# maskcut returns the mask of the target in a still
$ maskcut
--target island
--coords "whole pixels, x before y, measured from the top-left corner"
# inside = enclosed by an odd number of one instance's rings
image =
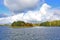
[[[43,22],[39,25],[42,26],[50,26],[52,27],[55,26],[53,27],[60,26],[60,20],[57,20],[53,21],[49,21]]]
[[[47,21],[39,23],[30,23],[22,21],[14,21],[13,23],[9,24],[0,25],[1,26],[9,26],[13,28],[26,28],[39,26],[40,27],[44,26],[45,27],[60,27],[60,20],[55,20],[53,21]]]
[[[17,28],[15,27],[20,28],[18,27],[22,28],[29,27],[34,27],[38,26],[42,27],[40,26],[49,27],[53,27],[60,26],[60,20],[56,20],[52,21],[48,21],[40,23],[29,23],[22,21],[13,22],[11,25],[13,28]]]
[[[14,28],[17,27],[17,28],[21,27],[19,28],[23,27],[25,28],[26,27],[33,27],[32,23],[26,23],[23,21],[16,21],[18,22],[14,22],[10,25]]]

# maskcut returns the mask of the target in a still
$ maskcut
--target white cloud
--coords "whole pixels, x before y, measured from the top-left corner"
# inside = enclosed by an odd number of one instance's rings
[[[9,17],[4,18],[0,18],[0,23],[11,23],[15,21],[21,20],[27,22],[35,20],[36,21],[45,21],[49,16],[50,18],[49,14],[48,14],[51,7],[47,4],[46,3],[41,6],[40,10],[36,11],[29,11],[26,13],[20,13],[16,15]],[[45,19],[44,20],[44,18],[45,18]]]
[[[23,13],[21,14],[16,15],[3,18],[0,18],[0,24],[6,24],[11,23],[15,21],[22,20]]]
[[[12,11],[17,12],[24,11],[28,9],[29,10],[35,8],[35,7],[40,5],[43,1],[44,0],[4,0],[4,5],[10,9]],[[40,1],[41,1],[41,2],[40,3]]]
[[[0,18],[0,24],[12,23],[12,22],[21,20],[22,21],[28,22],[32,22],[36,21],[34,22],[38,21],[36,22],[43,21],[41,22],[45,21],[58,20],[60,19],[59,17],[60,17],[60,16],[58,16],[56,15],[60,15],[60,11],[57,9],[58,10],[53,9],[55,10],[49,9],[52,7],[45,3],[41,6],[40,10],[34,11],[29,11],[26,13],[20,13],[16,15],[4,18]]]
[[[54,21],[55,20],[60,20],[60,10],[58,9],[53,9],[53,14],[52,18],[55,17]]]
[[[12,23],[12,22],[21,20],[21,21],[25,21],[25,22],[34,22],[34,21],[38,21],[39,22],[39,21],[42,21],[43,22],[43,21],[59,20],[60,19],[60,11],[57,9],[57,10],[54,9],[54,10],[51,9],[50,10],[51,6],[48,5],[48,4],[45,3],[42,6],[40,6],[40,10],[32,11],[30,9],[31,9],[39,5],[39,2],[41,2],[41,1],[44,2],[44,0],[4,0],[4,3],[6,7],[8,7],[13,12],[13,14],[15,13],[13,11],[15,11],[19,13],[17,15],[14,15],[9,17],[5,17],[5,18],[0,18],[0,24],[7,24],[7,23]],[[26,10],[29,9],[29,11],[26,12],[26,13],[21,13],[19,11]],[[41,4],[41,3],[40,3]],[[58,16],[59,15],[59,16]]]

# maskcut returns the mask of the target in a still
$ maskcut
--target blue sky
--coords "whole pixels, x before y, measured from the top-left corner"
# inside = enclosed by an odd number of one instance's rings
[[[0,15],[4,14],[11,15],[9,10],[4,4],[4,0],[0,0]],[[45,0],[45,2],[51,6],[53,7],[51,8],[60,8],[60,0]]]
[[[10,15],[10,11],[9,10],[4,4],[4,0],[0,0],[0,16],[1,14],[5,14]],[[2,16],[3,16],[4,15],[2,15]]]
[[[60,7],[60,0],[46,0],[46,4],[47,3],[53,7],[55,8],[56,7]]]

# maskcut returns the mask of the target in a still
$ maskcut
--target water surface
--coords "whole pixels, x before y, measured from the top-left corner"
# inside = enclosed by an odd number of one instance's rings
[[[15,28],[11,28],[4,26],[0,26],[0,40],[60,40],[60,27],[41,27],[29,28],[17,28],[13,29]]]

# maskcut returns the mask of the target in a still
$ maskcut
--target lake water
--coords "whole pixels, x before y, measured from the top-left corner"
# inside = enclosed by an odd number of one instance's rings
[[[16,29],[12,28],[9,28],[4,26],[0,26],[0,40],[60,40],[60,27],[41,27],[29,28],[14,28]]]

